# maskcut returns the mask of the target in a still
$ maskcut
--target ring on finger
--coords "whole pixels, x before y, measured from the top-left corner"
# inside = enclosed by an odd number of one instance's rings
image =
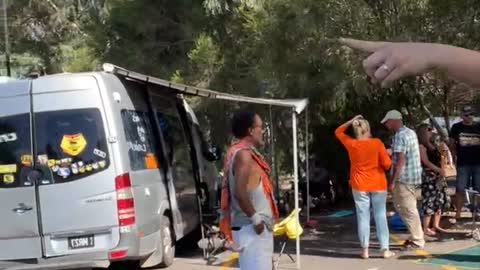
[[[380,67],[383,71],[384,70],[388,72],[390,71],[390,67],[388,65],[384,64]]]

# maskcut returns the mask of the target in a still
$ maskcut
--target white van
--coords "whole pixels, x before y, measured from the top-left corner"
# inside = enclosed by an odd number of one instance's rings
[[[176,241],[198,228],[201,203],[208,202],[209,188],[215,179],[208,179],[207,163],[218,159],[218,153],[206,153],[200,144],[204,144],[195,115],[183,98],[167,87],[106,72],[49,75],[33,80],[20,80],[0,84],[0,215],[2,219],[0,230],[0,268],[24,269],[47,268],[106,267],[111,263],[135,262],[144,267],[172,265]]]

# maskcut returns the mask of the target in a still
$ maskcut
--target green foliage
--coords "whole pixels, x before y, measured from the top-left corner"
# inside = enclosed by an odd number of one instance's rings
[[[94,49],[86,45],[81,43],[76,42],[63,45],[63,43],[60,47],[63,58],[62,65],[62,70],[66,72],[84,72],[88,71],[97,70],[101,67],[101,62],[96,58],[94,53]]]
[[[301,145],[309,143],[313,152],[320,156],[329,157],[331,167],[340,172],[345,169],[345,162],[332,162],[330,156],[346,159],[332,135],[334,127],[344,120],[360,113],[369,119],[378,136],[384,138],[388,136],[378,122],[386,110],[396,108],[405,112],[408,124],[413,126],[431,115],[449,115],[455,113],[456,105],[452,100],[457,84],[440,74],[434,73],[400,82],[389,89],[381,89],[368,83],[360,64],[365,55],[341,46],[335,40],[340,37],[352,37],[376,40],[418,41],[439,42],[480,49],[480,2],[473,0],[456,1],[410,0],[387,1],[373,0],[204,0],[155,0],[10,0],[9,21],[14,67],[18,74],[25,74],[35,69],[44,69],[49,73],[66,71],[73,72],[97,69],[102,62],[109,62],[131,69],[180,82],[231,93],[274,98],[310,98],[311,135],[299,137]],[[273,128],[276,136],[277,157],[284,171],[289,171],[291,162],[291,133],[287,122],[289,111],[272,107],[272,123],[270,123],[268,107],[191,98],[191,103],[200,114],[199,119],[209,128],[205,132],[214,143],[223,145],[229,142],[229,117],[234,110],[245,107],[257,110]],[[0,49],[4,50],[4,44],[0,41]]]

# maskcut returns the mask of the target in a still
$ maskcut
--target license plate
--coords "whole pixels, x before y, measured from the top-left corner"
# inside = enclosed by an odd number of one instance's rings
[[[70,249],[74,249],[89,248],[94,247],[95,243],[94,242],[94,235],[85,235],[87,236],[69,237],[68,240],[68,244]]]

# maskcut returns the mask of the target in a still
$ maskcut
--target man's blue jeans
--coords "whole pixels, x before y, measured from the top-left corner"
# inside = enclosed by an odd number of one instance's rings
[[[457,167],[457,184],[456,188],[457,192],[462,193],[471,186],[477,191],[480,191],[480,165],[463,165]]]
[[[369,248],[370,228],[370,206],[372,206],[376,227],[377,238],[378,238],[382,250],[389,250],[389,232],[386,214],[386,205],[387,193],[386,191],[368,192],[362,192],[353,190],[353,195],[355,203],[358,228],[358,234],[362,249],[363,248]]]

